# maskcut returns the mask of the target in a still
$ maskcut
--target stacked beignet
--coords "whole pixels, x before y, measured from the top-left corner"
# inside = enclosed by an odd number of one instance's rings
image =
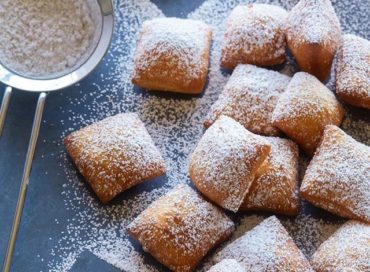
[[[220,115],[224,115],[232,118],[237,121],[250,131],[254,133],[269,136],[278,136],[281,132],[271,123],[271,116],[279,97],[289,82],[291,78],[280,73],[251,65],[245,65],[241,64],[236,67],[219,97],[217,101],[212,106],[204,123],[205,127],[208,127],[214,123]]]
[[[322,141],[307,169],[300,190],[300,195],[315,205],[343,217],[360,220],[370,223],[370,147],[358,142],[337,127],[331,125],[326,127]]]
[[[311,263],[316,272],[337,271],[356,271],[361,272],[370,271],[370,225],[368,224],[355,221],[348,221],[335,232],[330,238],[320,245],[318,249],[311,258]]]
[[[267,157],[270,151],[270,143],[263,138],[250,132],[237,122],[229,117],[221,116],[205,133],[197,145],[191,157],[189,167],[189,174],[191,179],[198,190],[215,203],[226,209],[236,212],[239,208],[255,177],[256,173]]]
[[[187,185],[179,185],[154,202],[135,219],[128,227],[128,233],[140,242],[144,250],[148,252],[160,262],[173,271],[180,272],[184,272],[193,271],[199,262],[206,254],[210,249],[224,241],[230,235],[234,229],[234,223],[219,209],[206,201],[196,192]]]
[[[289,140],[275,137],[266,137],[266,140],[271,144],[271,151],[266,160],[263,167],[260,168],[239,210],[242,211],[253,210],[274,212],[279,214],[292,215],[297,215],[298,213],[299,198],[298,193],[298,158],[299,154],[298,146],[293,142]]]
[[[305,72],[300,72],[295,74],[278,101],[272,115],[272,123],[297,143],[307,154],[312,156],[320,142],[325,126],[330,124],[340,126],[344,115],[344,111],[341,105],[336,99],[333,93],[315,77]]]
[[[293,240],[275,216],[271,216],[236,240],[227,246],[215,255],[214,260],[217,262],[227,258],[231,258],[237,260],[245,270],[251,272],[270,271],[293,272],[297,271],[304,272],[313,272],[313,270],[305,257],[295,244]]]

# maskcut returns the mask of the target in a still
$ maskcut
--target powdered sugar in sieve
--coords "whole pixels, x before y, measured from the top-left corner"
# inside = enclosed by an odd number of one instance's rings
[[[69,0],[59,1],[37,0],[5,0],[0,2],[0,44],[0,61],[3,65],[20,74],[27,77],[48,78],[56,77],[69,73],[77,68],[86,61],[93,51],[99,39],[101,32],[102,19],[98,2],[95,0]]]

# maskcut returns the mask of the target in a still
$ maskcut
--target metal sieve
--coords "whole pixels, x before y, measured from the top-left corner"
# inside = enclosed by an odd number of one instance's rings
[[[76,83],[88,75],[101,61],[110,46],[114,25],[114,18],[113,5],[111,0],[87,0],[91,3],[98,7],[99,27],[98,35],[93,41],[91,50],[85,60],[72,70],[65,71],[57,74],[52,75],[48,78],[44,77],[27,77],[9,69],[0,63],[0,81],[7,86],[3,98],[0,110],[0,135],[1,135],[9,103],[12,91],[12,87],[23,91],[40,93],[38,100],[29,143],[24,168],[18,199],[12,227],[9,238],[8,245],[3,267],[3,272],[8,272],[10,268],[18,231],[27,191],[33,158],[36,146],[46,98],[48,92],[60,90]]]

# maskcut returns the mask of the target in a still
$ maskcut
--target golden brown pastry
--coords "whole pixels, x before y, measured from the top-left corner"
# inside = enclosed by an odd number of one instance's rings
[[[256,173],[258,169],[266,159],[270,151],[270,144],[261,136],[256,135],[250,132],[237,122],[229,117],[221,116],[205,133],[197,145],[191,157],[189,167],[189,174],[192,181],[199,191],[203,193],[206,197],[220,206],[226,209],[236,212],[239,208],[254,179]]]
[[[319,144],[325,126],[331,124],[340,126],[344,115],[344,110],[333,94],[329,89],[313,76],[304,72],[300,72],[295,74],[284,92],[280,97],[272,116],[272,123],[302,147],[305,152],[309,155],[313,155],[316,148]]]
[[[64,139],[64,143],[68,152],[78,169],[103,203],[106,203],[125,190],[137,184],[161,175],[165,173],[166,169],[164,161],[161,155],[154,144],[144,125],[136,114],[132,113],[125,113],[110,117],[81,129],[71,134]]]
[[[132,82],[142,88],[153,90],[157,90],[177,92],[191,94],[196,94],[202,92],[204,86],[207,78],[209,61],[209,54],[212,32],[210,27],[203,22],[189,19],[167,18],[157,18],[144,22],[140,31],[134,60],[135,66]]]
[[[280,134],[280,131],[272,125],[271,120],[272,113],[280,95],[288,84],[291,78],[280,73],[251,65],[247,65],[239,64],[233,72],[217,101],[213,104],[209,113],[204,123],[205,127],[209,127],[221,115],[229,116],[241,124],[253,133],[271,136],[276,136]]]
[[[226,258],[231,258],[237,260],[243,267],[246,271],[251,272],[269,271],[270,272],[294,272],[298,271],[303,272],[308,271],[313,272],[313,270],[305,257],[297,247],[292,239],[276,217],[275,216],[271,216],[236,240],[223,249],[214,257],[215,261],[220,261]]]
[[[213,266],[211,268],[208,272],[248,272],[234,259],[225,259]]]
[[[335,126],[326,126],[321,144],[316,152],[307,169],[304,177],[300,191],[300,195],[316,206],[320,207],[340,216],[348,218],[362,220],[370,223],[370,147],[358,142]]]
[[[249,190],[239,210],[244,211],[250,210],[265,211],[288,215],[297,215],[298,211],[299,198],[298,195],[298,159],[299,153],[298,146],[293,142],[289,140],[275,137],[265,137],[271,145],[271,151],[261,170],[258,170],[256,177]]]
[[[336,271],[361,272],[370,271],[370,225],[356,221],[349,221],[341,227],[327,240],[321,245],[311,258],[311,263],[316,272]]]
[[[337,74],[336,77],[336,90],[339,97],[349,104],[360,107],[370,109],[370,41],[354,35],[348,34],[343,35],[341,47],[339,51],[336,69]]]
[[[330,0],[300,0],[294,8],[289,13],[285,32],[288,46],[293,54],[301,70],[316,76],[319,80],[323,81],[329,76],[333,59],[340,43],[341,35],[341,31],[340,24]]]
[[[234,223],[219,209],[205,200],[197,193],[193,189],[186,185],[179,185],[154,202],[135,219],[128,227],[128,233],[140,242],[144,250],[148,252],[161,263],[173,271],[178,272],[184,272],[193,271],[199,262],[207,253],[212,248],[225,240],[231,234],[234,229]]]
[[[285,52],[286,45],[284,29],[285,29],[285,22],[288,12],[284,9],[275,5],[261,4],[249,4],[235,7],[227,19],[223,48],[222,47],[221,66],[228,69],[232,69],[241,63],[247,63],[262,66],[268,66],[280,64],[284,62],[286,57]]]

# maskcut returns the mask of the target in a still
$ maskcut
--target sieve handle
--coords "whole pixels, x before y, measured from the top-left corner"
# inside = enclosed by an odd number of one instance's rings
[[[29,177],[36,145],[41,123],[44,107],[46,99],[46,93],[42,92],[44,93],[40,93],[37,104],[36,111],[32,128],[31,136],[29,144],[25,163],[24,168],[22,180],[17,203],[15,214],[12,227],[7,249],[6,256],[4,261],[3,272],[9,272],[15,245],[20,222],[23,210],[26,195],[29,182]]]
[[[12,91],[12,89],[11,87],[7,87],[5,90],[1,105],[0,112],[0,135],[1,137],[4,125],[7,112],[9,104]]]

